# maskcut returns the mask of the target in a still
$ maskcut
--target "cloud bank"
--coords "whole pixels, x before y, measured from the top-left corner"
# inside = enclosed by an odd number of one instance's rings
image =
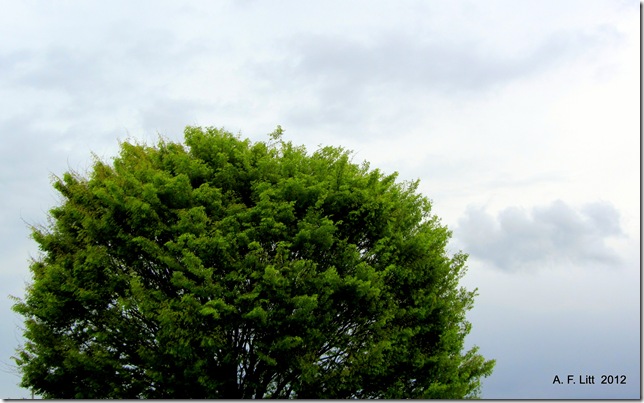
[[[621,260],[617,253],[607,244],[608,239],[624,236],[620,223],[619,213],[611,204],[604,202],[589,203],[577,209],[570,206],[560,199],[548,205],[535,207],[528,211],[518,207],[509,207],[499,212],[496,217],[478,207],[468,207],[466,213],[459,221],[455,234],[456,239],[472,257],[488,262],[500,269],[509,271],[563,264],[614,266],[620,264]]]

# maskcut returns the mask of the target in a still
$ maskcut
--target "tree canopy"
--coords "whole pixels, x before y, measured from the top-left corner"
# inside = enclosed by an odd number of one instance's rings
[[[490,375],[495,361],[482,358],[476,347],[464,352],[464,338],[471,329],[466,317],[476,294],[459,286],[467,256],[463,253],[449,255],[445,249],[451,233],[431,211],[431,201],[417,191],[418,181],[397,181],[397,175],[352,162],[352,153],[341,148],[321,147],[311,154],[303,147],[284,141],[280,126],[266,142],[252,142],[221,129],[186,127],[184,144],[161,140],[154,146],[122,142],[118,156],[110,163],[97,159],[85,175],[69,171],[52,184],[61,195],[61,204],[50,210],[49,224],[33,227],[32,235],[42,252],[30,265],[33,276],[23,300],[16,300],[13,309],[24,317],[24,342],[14,358],[23,376],[21,385],[46,398],[453,398],[478,397],[481,379]]]

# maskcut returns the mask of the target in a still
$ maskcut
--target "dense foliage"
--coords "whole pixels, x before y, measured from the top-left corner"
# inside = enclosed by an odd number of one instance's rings
[[[50,211],[50,225],[33,228],[33,237],[43,252],[31,265],[33,279],[24,299],[16,302],[13,309],[25,317],[25,343],[14,358],[22,373],[22,385],[47,398],[350,398],[476,398],[482,377],[490,375],[493,365],[472,349],[464,353],[464,338],[471,328],[464,315],[472,306],[475,293],[459,286],[467,255],[448,255],[445,247],[451,233],[430,212],[430,201],[417,192],[417,182],[397,182],[395,176],[352,163],[350,152],[327,146],[312,153],[283,140],[279,126],[267,142],[252,143],[220,129],[187,127],[184,145],[161,140],[155,147],[125,142],[112,164],[97,160],[87,176],[67,172],[53,183],[62,196],[62,203]]]

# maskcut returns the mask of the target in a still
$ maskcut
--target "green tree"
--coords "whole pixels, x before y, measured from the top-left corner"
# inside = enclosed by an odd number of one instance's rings
[[[62,197],[61,204],[50,211],[50,225],[33,228],[33,237],[43,253],[31,263],[33,282],[27,287],[25,299],[15,301],[14,310],[25,317],[24,342],[14,358],[22,373],[22,385],[47,398],[451,398],[478,397],[481,378],[491,374],[494,362],[485,360],[474,348],[464,353],[464,338],[471,328],[464,315],[472,306],[475,293],[458,286],[465,269],[466,254],[447,255],[446,248],[450,233],[430,211],[430,200],[417,193],[418,182],[396,182],[396,175],[352,163],[349,151],[326,146],[309,155],[304,148],[283,140],[280,126],[266,142],[251,142],[220,129],[187,127],[184,145],[161,140],[155,147],[125,142],[111,165],[97,159],[87,176],[67,172],[53,184]]]

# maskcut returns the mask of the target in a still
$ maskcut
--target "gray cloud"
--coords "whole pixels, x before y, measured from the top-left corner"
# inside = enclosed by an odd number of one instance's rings
[[[561,62],[568,61],[608,40],[612,41],[616,35],[614,31],[605,27],[597,27],[593,32],[558,32],[543,37],[539,43],[514,54],[502,53],[484,47],[480,39],[470,38],[456,40],[440,36],[436,39],[420,38],[404,33],[384,33],[377,35],[372,44],[366,44],[339,37],[319,36],[303,36],[293,42],[293,50],[300,61],[294,72],[296,76],[330,87],[335,86],[338,91],[347,90],[347,84],[359,88],[367,85],[388,84],[400,86],[404,90],[412,90],[438,92],[444,95],[455,92],[466,95],[491,88],[518,78],[536,74]]]
[[[552,264],[616,265],[621,262],[620,257],[606,243],[608,238],[624,236],[620,224],[618,211],[609,203],[600,202],[587,204],[578,210],[559,200],[547,206],[534,207],[530,212],[516,207],[510,207],[503,210],[495,217],[480,208],[470,207],[459,221],[455,234],[456,239],[470,256],[489,262],[503,270],[514,271],[529,267],[545,267]]]
[[[543,33],[531,42],[518,47],[521,51],[511,52],[488,45],[483,37],[447,36],[440,32],[418,34],[402,26],[396,31],[365,32],[368,39],[337,34],[303,34],[284,40],[274,63],[250,64],[253,73],[268,83],[268,87],[287,94],[301,102],[294,102],[289,115],[294,121],[312,123],[317,125],[335,121],[345,126],[349,122],[366,119],[382,121],[384,113],[374,116],[369,111],[376,108],[382,111],[395,111],[395,116],[421,116],[427,114],[427,101],[434,98],[455,100],[480,96],[514,81],[538,75],[619,40],[619,36],[613,28],[598,26],[591,29]]]

